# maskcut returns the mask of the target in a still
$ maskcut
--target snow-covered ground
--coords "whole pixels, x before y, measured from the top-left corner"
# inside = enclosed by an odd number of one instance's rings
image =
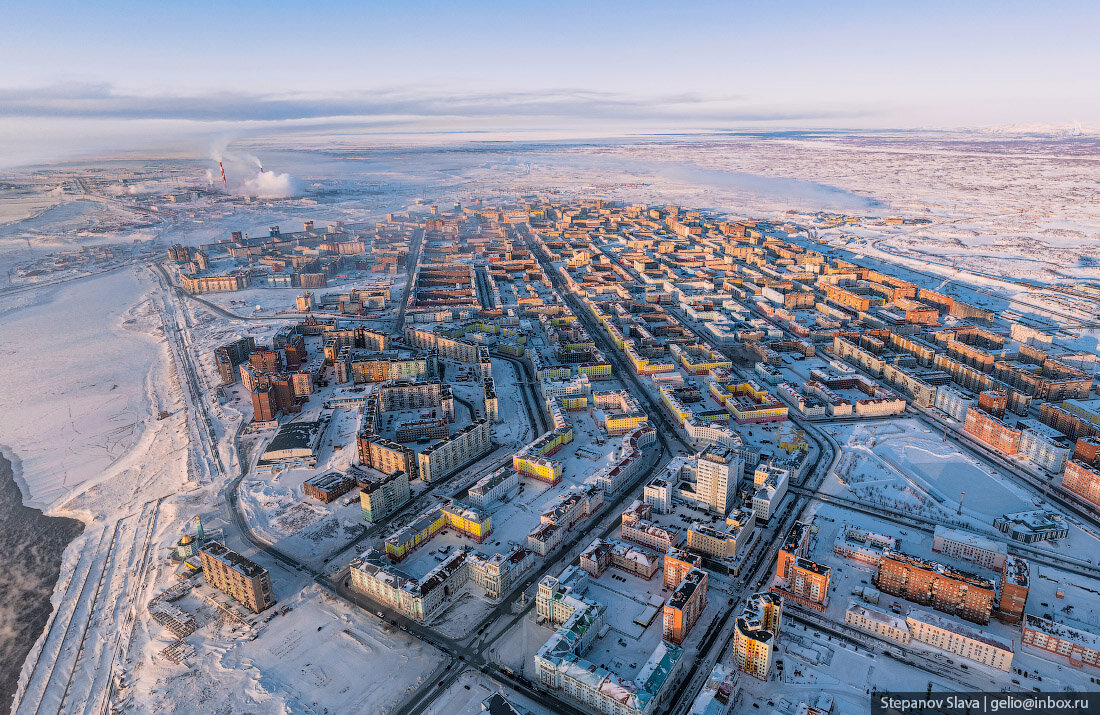
[[[96,265],[69,266],[63,254],[98,245],[131,246],[134,259],[175,242],[193,245],[221,240],[236,229],[256,234],[275,224],[291,230],[305,220],[358,222],[427,202],[492,200],[545,192],[707,208],[729,215],[782,219],[815,227],[812,212],[823,209],[862,218],[834,228],[817,227],[818,249],[897,263],[920,285],[949,288],[965,300],[1049,321],[1096,320],[1096,300],[1061,289],[1099,279],[1100,211],[1087,192],[1100,176],[1093,143],[966,136],[837,136],[654,138],[549,145],[467,144],[463,150],[371,146],[372,139],[345,137],[332,155],[333,138],[296,137],[276,148],[253,139],[248,150],[264,153],[265,163],[301,178],[302,196],[280,200],[247,200],[207,194],[163,198],[188,182],[205,191],[209,160],[129,161],[126,180],[68,165],[13,173],[13,187],[0,190],[0,370],[1,443],[19,459],[19,477],[26,502],[85,520],[88,529],[68,548],[53,600],[57,610],[24,667],[20,697],[25,709],[56,709],[80,701],[95,709],[112,685],[140,711],[203,709],[275,712],[389,710],[442,664],[438,652],[325,595],[303,575],[289,572],[236,536],[220,489],[239,471],[232,439],[251,409],[240,389],[227,390],[227,403],[214,405],[212,346],[240,335],[270,336],[300,290],[255,290],[206,298],[234,313],[263,320],[230,320],[192,302],[183,307],[142,266],[24,291],[22,286],[89,274]],[[827,482],[830,493],[865,500],[876,494],[947,519],[957,512],[959,492],[966,491],[961,517],[981,531],[1002,511],[1027,507],[1035,496],[914,421],[883,422],[870,449],[866,425],[847,426],[837,437],[852,456],[841,468],[849,483]],[[270,618],[254,641],[231,636],[214,612],[188,596],[186,602],[207,619],[188,641],[195,650],[190,667],[169,664],[158,653],[169,642],[145,609],[149,600],[176,582],[175,567],[163,557],[197,515],[227,531],[230,545],[271,569],[278,598],[291,612]],[[958,684],[885,658],[837,646],[823,635],[793,630],[781,644],[804,676],[786,668],[783,699],[830,691],[850,710],[863,706],[861,683],[891,682],[922,690],[930,680],[954,689]],[[357,505],[321,505],[301,497],[302,472],[291,471],[245,483],[241,498],[260,528],[296,554],[336,549],[361,522]],[[494,536],[482,549],[495,552],[524,539],[544,505],[560,490],[525,481],[524,493],[493,507]],[[1033,599],[1060,609],[1054,591],[1063,589],[1077,619],[1096,623],[1096,594],[1077,579],[1046,565],[1032,565]],[[515,445],[533,440],[510,363],[492,361],[503,422],[494,428],[497,443]],[[568,486],[606,463],[606,452],[590,458],[596,426],[582,413],[575,443],[561,452]],[[470,712],[495,685],[483,676],[463,676],[432,705],[432,712]],[[616,608],[615,622],[629,634],[637,583],[620,593],[613,569],[594,588]],[[188,349],[206,402],[199,406],[187,395],[168,341],[177,330]],[[1044,685],[1087,687],[1079,673],[1022,650],[1017,662],[1044,674]],[[449,606],[447,624],[456,633],[487,607],[478,589],[470,586]],[[527,621],[499,645],[520,666],[547,634]],[[1077,526],[1057,549],[1083,556],[1095,550],[1095,538]],[[1095,349],[1097,328],[1068,326],[1065,338]],[[851,565],[837,565],[838,593],[864,578]],[[920,226],[888,226],[874,219],[890,216],[930,219]],[[1004,282],[999,273],[1057,285],[1058,290]],[[745,692],[766,704],[774,686],[748,684]],[[245,454],[253,458],[269,434],[244,438]],[[215,445],[198,428],[200,411],[211,416]],[[819,514],[841,520],[844,509],[818,504]],[[27,266],[51,266],[47,274],[19,277]],[[905,537],[902,544],[924,554],[926,543]],[[337,466],[341,456],[329,449],[325,466]]]

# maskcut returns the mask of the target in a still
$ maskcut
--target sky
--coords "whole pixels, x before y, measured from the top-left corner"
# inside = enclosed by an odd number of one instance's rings
[[[499,131],[589,134],[718,130],[745,127],[887,129],[942,128],[1035,124],[1100,126],[1100,56],[1095,39],[1100,3],[1091,2],[750,2],[453,2],[122,2],[69,3],[0,1],[6,32],[0,48],[0,165],[45,151],[59,154],[140,145],[206,134],[294,131],[307,127],[356,126],[366,131]]]

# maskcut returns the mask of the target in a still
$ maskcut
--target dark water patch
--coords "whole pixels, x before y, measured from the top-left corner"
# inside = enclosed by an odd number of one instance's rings
[[[84,531],[84,524],[79,520],[45,515],[42,511],[24,505],[21,491],[15,480],[12,463],[0,453],[0,551],[6,558],[6,572],[0,580],[0,711],[10,710],[21,669],[31,649],[42,633],[53,609],[50,599],[58,580],[65,548]]]

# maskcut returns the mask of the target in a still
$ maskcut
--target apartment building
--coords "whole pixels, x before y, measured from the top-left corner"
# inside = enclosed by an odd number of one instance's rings
[[[994,582],[979,576],[963,572],[938,563],[910,555],[886,549],[883,554],[876,581],[877,588],[887,594],[898,596],[917,603],[982,624],[988,623],[995,600]]]
[[[1009,673],[1014,653],[1011,642],[967,625],[924,610],[910,608],[905,621],[911,636],[911,640],[927,644],[944,651]]]
[[[419,467],[415,451],[400,444],[384,438],[370,431],[359,431],[357,438],[357,447],[360,464],[386,474],[392,474],[399,471],[403,472],[413,479],[419,476]]]
[[[1019,446],[1019,456],[1029,460],[1038,467],[1052,473],[1062,472],[1068,458],[1073,454],[1074,443],[1052,428],[1038,421],[1029,419],[1020,419],[1018,425],[1022,430]]]
[[[508,467],[503,467],[479,479],[468,491],[467,501],[472,505],[479,508],[484,508],[507,495],[513,489],[518,487],[519,483],[518,473]]]
[[[1080,668],[1083,664],[1100,668],[1100,633],[1093,627],[1080,623],[1069,624],[1055,621],[1045,617],[1027,614],[1023,618],[1022,635],[1022,643],[1062,656],[1067,659],[1070,665]]]
[[[670,481],[662,477],[656,477],[645,486],[643,492],[643,498],[644,502],[652,506],[654,511],[659,514],[671,513],[673,506],[673,486]]]
[[[418,457],[419,477],[427,482],[444,478],[463,466],[489,452],[492,448],[492,436],[491,423],[485,420],[479,420],[457,431],[447,439],[429,446],[419,453]]]
[[[383,472],[374,472],[352,468],[358,482],[363,518],[370,523],[376,522],[393,513],[410,500],[411,494],[408,475],[402,470],[387,474]]]
[[[974,534],[937,525],[934,531],[932,550],[943,555],[968,561],[985,568],[999,571],[1004,565],[1008,550],[1004,543],[996,542]]]
[[[661,565],[661,558],[658,553],[642,547],[612,539],[601,539],[597,538],[580,554],[579,561],[581,568],[595,578],[599,578],[606,569],[612,566],[648,580],[654,575]]]
[[[1100,470],[1078,461],[1074,460],[1067,463],[1061,481],[1062,487],[1094,505],[1100,508]]]
[[[935,400],[935,407],[950,417],[960,422],[964,422],[968,411],[973,404],[973,399],[957,390],[942,386],[937,389]]]
[[[808,522],[796,522],[791,528],[782,543],[777,556],[776,578],[787,580],[791,578],[793,565],[796,559],[808,557],[812,535],[812,525]]]
[[[748,598],[742,614],[736,618],[734,629],[733,654],[739,671],[744,672],[762,681],[767,681],[771,672],[773,660],[773,648],[780,632],[782,612],[782,600],[778,595],[771,593],[757,593]]]
[[[700,555],[677,549],[671,549],[665,554],[663,563],[664,575],[663,586],[673,590],[683,579],[686,574],[694,568],[702,568],[702,559]]]
[[[211,541],[201,546],[199,553],[204,577],[209,584],[222,591],[254,612],[259,613],[275,604],[269,572],[264,568],[235,552],[218,542]]]
[[[711,510],[723,516],[727,513],[732,505],[737,485],[744,468],[744,463],[739,452],[712,444],[697,456],[695,467],[695,492],[699,500]]]
[[[911,638],[911,634],[904,618],[888,612],[862,604],[851,602],[845,612],[845,623],[851,627],[871,633],[881,638],[891,640],[900,644],[908,644]]]
[[[225,344],[215,349],[215,361],[222,386],[237,383],[239,375],[238,367],[249,360],[249,356],[256,348],[254,337],[249,336]]]
[[[1011,623],[1019,623],[1023,617],[1029,592],[1030,580],[1029,564],[1023,559],[1012,555],[1008,555],[1001,570],[1001,578],[999,586],[999,598],[995,615],[1000,620]]]
[[[794,598],[802,601],[821,606],[825,606],[828,601],[831,571],[829,567],[817,563],[807,558],[797,557],[791,568],[791,574],[787,582],[787,589]]]
[[[770,465],[759,465],[754,474],[754,483],[756,490],[752,499],[753,513],[758,522],[767,522],[774,513],[787,492],[790,471]]]
[[[1022,431],[1011,426],[992,415],[977,409],[968,409],[964,424],[964,430],[970,435],[1007,455],[1013,455],[1018,452]]]
[[[669,692],[668,685],[676,681],[684,651],[677,646],[662,640],[635,676],[627,679],[604,667],[588,661],[583,657],[605,624],[605,605],[582,596],[587,590],[585,572],[572,566],[562,572],[560,579],[548,576],[540,582],[536,605],[537,614],[559,628],[535,654],[535,678],[543,687],[560,692],[596,712],[618,715],[653,715],[664,707]]]
[[[565,533],[575,524],[583,518],[593,515],[603,506],[604,492],[594,485],[573,486],[546,508],[540,516],[540,524],[528,536],[528,547],[541,556],[545,556],[562,543]]]
[[[492,520],[489,515],[479,510],[456,501],[449,501],[428,510],[384,540],[385,553],[395,562],[404,559],[410,552],[424,544],[445,528],[450,528],[481,544],[492,531]]]
[[[884,550],[889,549],[897,550],[897,540],[892,537],[868,531],[862,528],[846,524],[839,530],[832,549],[834,553],[845,558],[877,567],[881,564]]]
[[[392,565],[384,553],[372,548],[351,562],[349,571],[352,585],[356,590],[410,618],[422,620],[434,613],[442,604],[469,580],[469,571],[466,561],[467,552],[459,550],[451,554],[421,579],[415,579]]]
[[[726,526],[720,529],[705,524],[693,523],[686,533],[686,549],[715,559],[734,562],[743,555],[745,549],[751,541],[755,526],[755,518],[745,510],[737,509],[728,516]]]
[[[706,608],[707,602],[708,573],[700,568],[692,568],[686,573],[669,598],[663,609],[663,639],[678,645],[684,641]]]

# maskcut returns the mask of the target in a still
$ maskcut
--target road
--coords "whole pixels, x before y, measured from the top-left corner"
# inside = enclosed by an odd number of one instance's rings
[[[233,438],[241,471],[222,488],[223,501],[237,531],[260,551],[290,568],[309,575],[327,589],[370,614],[382,610],[385,620],[445,653],[447,660],[437,677],[412,694],[399,710],[402,715],[420,715],[465,672],[478,671],[517,690],[553,712],[581,713],[575,706],[542,690],[538,685],[504,671],[493,659],[494,645],[524,619],[534,607],[533,588],[543,576],[575,560],[578,549],[596,536],[607,538],[617,529],[620,507],[675,454],[694,451],[625,360],[579,298],[569,291],[548,257],[524,227],[519,229],[553,286],[613,365],[620,380],[629,386],[657,429],[657,445],[643,453],[643,467],[625,488],[606,501],[600,512],[571,531],[565,544],[528,573],[461,638],[448,638],[432,628],[382,607],[350,587],[348,566],[328,575],[254,535],[240,506],[237,489],[250,469],[237,437]],[[746,595],[760,588],[769,576],[783,536],[804,514],[814,499],[828,501],[832,498],[817,492],[842,452],[838,443],[814,424],[791,417],[811,438],[810,464],[793,488],[779,519],[764,529],[758,552],[739,585],[729,590],[734,602],[714,616],[690,666],[681,673],[671,693],[674,713],[687,708],[719,657],[728,650],[733,632],[733,616]],[[202,437],[198,451],[226,477],[226,469],[216,448],[217,442],[182,327],[177,325],[168,329],[173,348],[180,358]],[[524,408],[534,428],[545,432],[546,420],[538,400],[529,362],[508,356],[495,355],[512,363],[520,377]],[[273,316],[241,317],[173,286],[163,266],[156,266],[167,288],[172,287],[177,301],[194,300],[225,317],[271,321]],[[415,261],[407,268],[410,278],[393,325],[396,333],[403,329],[405,310],[410,302]],[[438,497],[436,484],[433,488],[393,516],[394,521],[420,507],[425,499]],[[356,544],[381,532],[392,521],[388,519],[358,537]],[[523,595],[528,601],[518,610],[513,606]],[[417,256],[423,233],[416,237]],[[508,461],[493,457],[494,466]],[[744,378],[744,372],[735,366],[734,370]]]

